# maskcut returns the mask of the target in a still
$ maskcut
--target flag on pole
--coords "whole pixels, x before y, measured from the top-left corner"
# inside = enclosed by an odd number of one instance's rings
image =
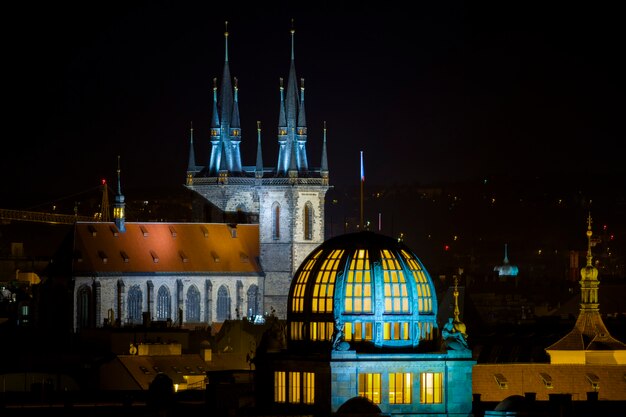
[[[364,177],[364,173],[363,156],[363,151],[360,151],[360,168],[361,180],[363,183],[365,179]]]

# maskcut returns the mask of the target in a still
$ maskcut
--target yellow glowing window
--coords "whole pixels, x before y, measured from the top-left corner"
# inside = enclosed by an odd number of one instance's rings
[[[430,285],[425,273],[413,255],[402,249],[401,253],[405,261],[411,270],[416,284],[417,291],[418,311],[421,313],[431,313],[433,308],[432,303],[432,295]]]
[[[326,341],[331,340],[334,329],[334,324],[331,322],[310,322],[310,340],[317,341],[315,340]]]
[[[348,313],[368,313],[372,312],[372,285],[370,273],[370,266],[368,252],[365,250],[357,250],[351,260],[349,269],[345,285],[344,311]]]
[[[290,329],[290,336],[292,340],[302,340],[303,336],[302,332],[303,324],[302,322],[291,322]]]
[[[276,371],[274,374],[274,402],[279,403],[284,403],[286,400],[286,387],[285,383],[286,381],[286,377],[285,372],[281,371]]]
[[[304,301],[306,285],[311,271],[321,252],[320,250],[307,260],[302,270],[298,276],[293,295],[292,300],[292,311],[297,312],[302,312],[304,307]]]
[[[303,402],[306,404],[314,404],[315,400],[315,374],[311,372],[303,372]]]
[[[409,312],[409,306],[408,291],[404,275],[400,264],[394,255],[389,250],[381,250],[381,262],[383,271],[384,281],[385,312],[389,313],[398,312]]]
[[[410,404],[412,401],[412,373],[391,373],[389,376],[389,404]]]
[[[369,322],[346,322],[344,326],[344,336],[346,341],[354,341],[369,340],[373,340],[373,323]]]
[[[300,379],[301,377],[300,372],[289,372],[289,403],[300,403]]]
[[[339,261],[343,253],[343,250],[333,250],[323,262],[320,269],[317,274],[315,284],[313,289],[312,306],[312,312],[316,312],[320,313],[333,311],[333,301],[335,280]]]
[[[381,374],[377,373],[365,373],[358,375],[358,384],[359,396],[367,398],[371,401],[376,404],[381,404]]]
[[[443,381],[443,373],[438,373],[427,372],[420,374],[420,403],[425,404],[435,404],[442,403]]]
[[[410,326],[408,322],[385,322],[383,328],[383,340],[410,340]]]

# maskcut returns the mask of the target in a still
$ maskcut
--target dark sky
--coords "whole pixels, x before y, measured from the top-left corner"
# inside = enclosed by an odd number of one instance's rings
[[[224,21],[228,20],[230,70],[238,79],[243,134],[242,157],[244,166],[255,164],[256,120],[261,120],[265,166],[275,165],[279,78],[288,76],[291,22],[294,18],[297,76],[305,78],[309,138],[308,153],[310,166],[319,166],[323,124],[326,120],[331,184],[358,184],[360,149],[365,153],[366,182],[381,184],[427,183],[473,179],[496,175],[532,176],[581,172],[626,175],[623,147],[624,25],[616,7],[595,2],[433,2],[411,2],[414,11],[406,8],[409,2],[376,2],[317,1],[313,7],[303,2],[228,2],[231,6],[218,7],[210,1],[68,1],[3,5],[4,132],[0,182],[0,207],[24,207],[97,187],[101,178],[114,182],[117,158],[121,154],[123,188],[183,185],[189,149],[189,125],[193,122],[198,163],[209,157],[208,125],[211,116],[212,78],[221,77],[224,57]]]

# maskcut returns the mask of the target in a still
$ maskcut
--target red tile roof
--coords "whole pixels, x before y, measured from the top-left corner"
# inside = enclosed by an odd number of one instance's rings
[[[126,223],[126,232],[119,232],[114,223],[98,222],[77,222],[75,228],[75,254],[73,265],[75,275],[88,274],[129,273],[161,273],[184,272],[256,274],[262,273],[258,263],[259,251],[259,225],[236,225],[205,223]]]

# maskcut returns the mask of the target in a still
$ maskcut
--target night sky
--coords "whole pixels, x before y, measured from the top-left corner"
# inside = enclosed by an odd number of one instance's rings
[[[212,106],[212,78],[221,79],[224,56],[224,22],[228,20],[230,71],[239,81],[239,97],[243,131],[242,164],[254,166],[256,154],[256,120],[261,120],[264,165],[274,165],[277,157],[276,137],[279,96],[279,77],[288,77],[291,19],[294,18],[296,71],[305,79],[309,165],[319,167],[323,124],[326,120],[331,184],[340,185],[359,184],[359,150],[365,151],[366,184],[428,183],[477,179],[496,175],[530,176],[577,173],[626,176],[623,142],[624,28],[619,11],[608,3],[524,2],[437,2],[438,7],[415,2],[412,11],[405,9],[406,2],[316,2],[314,7],[298,2],[229,2],[237,5],[217,7],[209,1],[67,2],[25,2],[3,7],[4,127],[2,161],[0,168],[0,208],[31,208],[37,204],[98,186],[102,177],[113,183],[119,154],[124,191],[145,187],[183,187],[189,149],[189,128],[192,121],[198,164],[209,159],[208,129]]]

